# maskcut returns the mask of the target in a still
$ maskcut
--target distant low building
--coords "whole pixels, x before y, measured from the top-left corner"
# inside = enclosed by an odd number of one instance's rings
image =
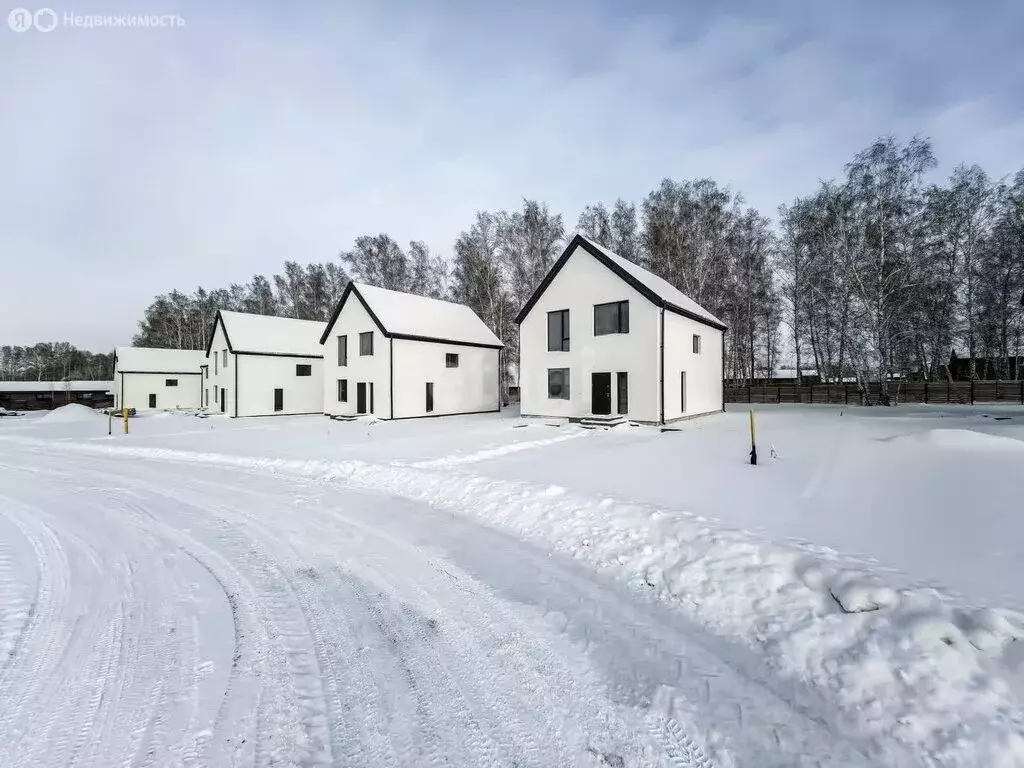
[[[206,361],[202,350],[186,350],[134,347],[116,347],[115,352],[115,408],[134,408],[139,411],[156,409],[197,408],[201,405],[202,391],[200,364]]]
[[[51,410],[68,404],[75,403],[97,408],[110,407],[113,403],[114,381],[42,381],[22,382],[0,382],[0,407],[10,411]]]

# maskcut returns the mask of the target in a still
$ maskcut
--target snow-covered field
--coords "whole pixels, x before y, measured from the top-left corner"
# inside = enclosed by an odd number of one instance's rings
[[[163,414],[132,418],[128,436],[91,412],[75,407],[0,421],[0,766],[88,765],[589,766],[1019,766],[1024,757],[1024,408],[758,408],[760,467],[747,465],[746,409],[683,424],[677,433],[636,426],[596,432],[497,415],[389,423],[335,422],[319,417],[238,420]]]

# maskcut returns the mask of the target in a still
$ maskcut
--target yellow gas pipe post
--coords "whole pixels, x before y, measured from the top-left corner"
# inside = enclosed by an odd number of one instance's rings
[[[751,465],[756,465],[757,463],[756,441],[755,430],[755,420],[754,409],[751,408],[749,413],[750,417],[750,434],[751,442],[750,461]]]
[[[129,413],[127,408],[123,408],[122,411],[123,415],[124,429],[124,433],[128,434],[129,431],[128,424]]]

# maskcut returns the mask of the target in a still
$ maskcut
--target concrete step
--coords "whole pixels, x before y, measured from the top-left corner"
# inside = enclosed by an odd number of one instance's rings
[[[626,422],[625,416],[620,415],[592,415],[580,418],[579,422],[580,426],[586,428],[602,428],[606,429],[612,427],[617,426]]]

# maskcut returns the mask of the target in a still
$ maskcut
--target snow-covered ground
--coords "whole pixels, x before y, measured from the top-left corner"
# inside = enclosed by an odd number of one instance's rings
[[[746,410],[686,423],[675,433],[637,426],[596,432],[497,415],[389,423],[332,422],[321,417],[238,420],[160,414],[130,419],[130,435],[82,408],[0,421],[0,765],[526,765],[843,766],[869,765],[1024,766],[1024,495],[1016,478],[1024,464],[1024,408],[845,409],[818,407],[759,408],[760,467],[746,464]]]

